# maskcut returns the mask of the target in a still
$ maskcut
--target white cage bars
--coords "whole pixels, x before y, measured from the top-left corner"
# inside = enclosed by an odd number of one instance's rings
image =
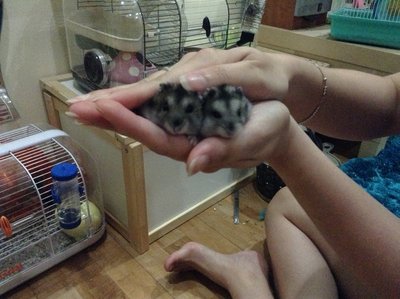
[[[0,134],[0,216],[1,220],[0,241],[0,295],[4,292],[82,249],[83,244],[77,244],[92,236],[89,231],[85,239],[77,240],[63,233],[56,215],[56,206],[52,198],[51,189],[52,185],[51,170],[52,166],[62,162],[67,162],[77,164],[79,170],[78,179],[83,191],[80,200],[82,204],[87,204],[86,186],[82,175],[82,171],[73,155],[58,139],[68,137],[64,132],[57,130],[50,130],[44,131],[36,125],[30,125]],[[9,230],[4,225],[6,220]]]

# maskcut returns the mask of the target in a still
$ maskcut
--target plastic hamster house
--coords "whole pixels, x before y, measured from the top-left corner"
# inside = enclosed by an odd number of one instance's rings
[[[263,13],[265,1],[258,0],[254,1],[244,0],[240,1],[226,0],[207,1],[197,0],[129,0],[122,1],[110,0],[79,0],[75,1],[64,0],[63,8],[69,53],[70,67],[76,81],[84,90],[91,90],[136,82],[157,70],[175,63],[186,53],[208,47],[221,48],[227,48],[244,45],[252,42]]]

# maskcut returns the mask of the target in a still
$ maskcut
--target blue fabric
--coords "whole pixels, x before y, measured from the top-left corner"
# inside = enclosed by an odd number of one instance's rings
[[[341,165],[341,168],[344,172],[394,214],[400,217],[400,135],[390,137],[387,142],[384,149],[375,157],[363,158],[354,158]]]

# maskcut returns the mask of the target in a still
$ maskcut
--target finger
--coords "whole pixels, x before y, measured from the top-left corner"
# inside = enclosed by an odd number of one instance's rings
[[[180,82],[180,77],[186,73],[205,68],[215,65],[238,62],[242,60],[250,54],[251,50],[243,48],[237,48],[229,50],[225,50],[208,48],[195,52],[189,53],[183,56],[183,58],[169,69],[169,71],[159,78],[164,82],[172,82],[176,83]]]
[[[77,124],[88,125],[92,125],[100,127],[100,128],[112,130],[113,128],[111,124],[105,119],[102,116],[99,112],[95,103],[93,102],[87,102],[83,103],[79,102],[78,103],[71,105],[68,110],[65,114],[69,117],[75,120]]]
[[[212,137],[213,138],[208,138],[199,143],[190,153],[186,162],[187,164],[187,171],[189,175],[192,175],[199,172],[211,173],[223,168],[241,168],[254,166],[257,163],[252,159],[247,158],[242,159],[235,154],[231,149],[235,149],[234,141],[231,139]]]
[[[185,160],[190,149],[190,145],[186,137],[180,136],[172,136],[166,133],[160,128],[149,121],[135,114],[117,102],[108,100],[99,100],[95,102],[76,103],[69,108],[72,113],[67,115],[73,117],[79,124],[92,125],[105,129],[112,130],[131,137],[144,144],[152,150],[160,154],[165,155],[177,160]]]
[[[149,81],[157,79],[162,76],[166,74],[168,70],[168,68],[164,68],[156,72],[151,74],[142,80],[146,81]]]
[[[177,83],[182,75],[189,72],[216,64],[232,63],[244,59],[249,53],[249,49],[239,48],[226,51],[227,50],[208,49],[204,49],[196,53],[190,53],[184,56],[178,63],[171,67],[169,71],[161,70],[145,79],[133,84],[124,85],[107,89],[94,91],[84,95],[76,97],[68,101],[68,105],[83,101],[95,101],[105,99],[111,99],[119,102],[130,109],[141,105],[146,100],[155,94],[159,88],[160,83],[167,82]],[[210,81],[212,85],[212,78]]]
[[[95,101],[105,99],[112,99],[119,102],[128,107],[133,107],[141,104],[146,99],[154,95],[158,88],[160,82],[178,82],[180,75],[199,66],[199,64],[204,63],[204,57],[210,57],[210,55],[204,55],[203,53],[199,59],[197,53],[188,53],[179,62],[170,68],[170,71],[162,70],[156,72],[144,79],[138,82],[132,84],[128,84],[110,88],[93,91],[84,95],[78,96],[67,101],[68,104],[74,104],[82,101]],[[194,59],[198,62],[197,63],[187,64]]]
[[[281,132],[283,126],[285,126],[289,117],[289,113],[283,104],[277,101],[264,101],[266,102],[257,103],[252,110],[249,121],[241,131],[237,135],[230,139],[216,138],[207,138],[198,144],[190,153],[187,160],[187,170],[190,175],[201,171],[206,172],[214,171],[224,167],[249,167],[256,166],[267,158],[271,152],[271,145],[276,149],[277,132]]]
[[[198,52],[189,52],[182,56],[182,58],[175,64],[171,67],[171,69],[175,68],[179,68],[183,65],[188,61],[190,60],[197,55]]]
[[[100,113],[113,127],[117,132],[129,136],[142,143],[155,152],[159,154],[167,156],[177,160],[186,160],[188,154],[191,148],[191,145],[185,136],[174,136],[167,133],[162,129],[143,117],[137,115],[129,110],[118,102],[106,100],[100,100],[95,102],[97,108]]]
[[[188,64],[192,65],[195,64],[194,69],[196,69],[202,66],[208,66],[218,64],[222,64],[229,63],[238,62],[245,59],[249,55],[253,52],[253,49],[246,47],[239,47],[228,50],[224,50],[212,48],[206,48],[201,50],[197,52],[193,55],[187,54],[187,59],[182,60],[176,64]]]
[[[133,108],[139,106],[145,101],[155,94],[159,88],[157,76],[151,80],[142,80],[136,83],[132,84],[124,85],[116,87],[94,91],[84,95],[78,96],[67,101],[67,104],[71,105],[83,102],[85,103],[92,102],[96,102],[96,101],[109,99],[119,102],[123,105],[129,108]],[[164,74],[159,74],[160,78]],[[164,73],[166,71],[159,71]]]
[[[114,100],[131,109],[139,106],[156,93],[159,89],[160,82],[174,82],[174,76],[169,74],[171,72],[163,69],[138,82],[111,88],[94,91],[82,96],[77,97],[71,100],[67,101],[70,105],[79,102],[84,102],[91,101],[93,102],[101,100]]]
[[[254,65],[254,61],[242,61],[236,63],[215,65],[185,75],[180,78],[180,82],[187,90],[202,91],[210,87],[226,84],[238,86],[241,86],[246,96],[253,100],[264,100],[272,96],[265,82],[265,75],[260,73],[260,71]],[[243,70],[252,70],[250,71],[245,71]]]

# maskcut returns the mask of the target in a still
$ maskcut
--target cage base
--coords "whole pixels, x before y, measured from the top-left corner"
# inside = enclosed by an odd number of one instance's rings
[[[11,277],[0,284],[0,296],[11,290],[19,285],[23,283],[58,264],[100,240],[105,232],[105,223],[103,223],[101,228],[94,234],[90,237],[77,243],[64,251],[58,253],[58,254],[51,257],[39,264],[33,267],[23,270],[16,274]]]

